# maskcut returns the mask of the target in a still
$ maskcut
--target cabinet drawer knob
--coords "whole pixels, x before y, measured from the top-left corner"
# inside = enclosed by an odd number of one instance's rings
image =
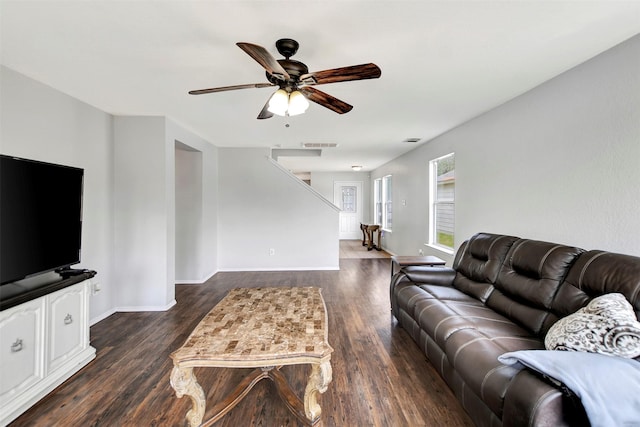
[[[11,346],[11,352],[13,352],[13,353],[21,351],[23,348],[23,343],[22,339],[16,339],[16,340]]]
[[[65,318],[64,319],[64,323],[65,325],[69,325],[69,324],[73,323],[73,319],[71,314],[67,314]]]

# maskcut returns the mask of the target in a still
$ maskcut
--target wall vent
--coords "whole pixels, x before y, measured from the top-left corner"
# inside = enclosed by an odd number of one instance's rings
[[[302,143],[303,148],[334,148],[338,147],[338,143]]]

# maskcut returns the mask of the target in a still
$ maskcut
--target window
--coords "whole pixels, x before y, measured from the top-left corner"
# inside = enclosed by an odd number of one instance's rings
[[[454,243],[455,205],[455,155],[452,153],[431,161],[429,166],[430,186],[430,211],[429,244],[453,253]]]
[[[374,223],[378,225],[382,225],[382,180],[383,179],[379,178],[374,180]]]
[[[342,199],[342,211],[348,213],[357,213],[357,191],[356,186],[343,186],[341,195]]]
[[[383,211],[382,228],[386,230],[392,230],[392,176],[388,175],[382,178],[382,189]]]
[[[384,230],[391,230],[392,226],[392,175],[387,175],[386,177],[380,178],[374,180],[374,218],[375,224],[381,225]]]

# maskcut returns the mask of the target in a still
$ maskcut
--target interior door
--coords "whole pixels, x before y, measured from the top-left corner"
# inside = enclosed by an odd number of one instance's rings
[[[336,181],[334,184],[334,204],[341,209],[339,216],[339,239],[343,240],[352,239],[362,239],[362,234],[360,227],[363,217],[362,200],[362,182],[350,182]]]

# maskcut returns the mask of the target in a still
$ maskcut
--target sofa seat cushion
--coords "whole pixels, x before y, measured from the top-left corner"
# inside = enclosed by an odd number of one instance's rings
[[[394,291],[394,297],[398,308],[402,309],[415,318],[418,311],[423,309],[423,306],[417,311],[416,307],[422,303],[441,300],[448,301],[457,301],[481,304],[476,300],[452,287],[424,284],[417,285],[412,282],[404,282],[398,284]]]
[[[455,301],[469,304],[482,305],[481,302],[452,287],[424,284],[419,284],[415,286],[423,291],[432,298],[443,301]]]
[[[416,307],[414,316],[420,327],[444,350],[447,341],[452,334],[463,329],[477,329],[485,331],[489,334],[493,333],[500,334],[510,334],[517,337],[527,337],[531,335],[528,331],[476,301],[430,300],[419,301]]]
[[[422,300],[416,307],[417,316],[414,316],[420,327],[423,330],[434,340],[439,347],[444,348],[446,341],[452,333],[462,329],[477,328],[470,320],[475,317],[484,316],[488,314],[486,308],[473,302],[442,301],[442,300]]]
[[[516,324],[508,323],[492,323],[490,329],[486,326],[476,329],[471,328],[458,330],[450,335],[445,346],[445,353],[450,363],[469,388],[486,403],[489,408],[501,419],[502,415],[505,395],[514,376],[518,374],[518,369],[503,364],[497,359],[500,355],[513,351],[535,349],[544,349],[544,344],[541,339],[532,335]],[[514,330],[520,331],[514,335]]]

